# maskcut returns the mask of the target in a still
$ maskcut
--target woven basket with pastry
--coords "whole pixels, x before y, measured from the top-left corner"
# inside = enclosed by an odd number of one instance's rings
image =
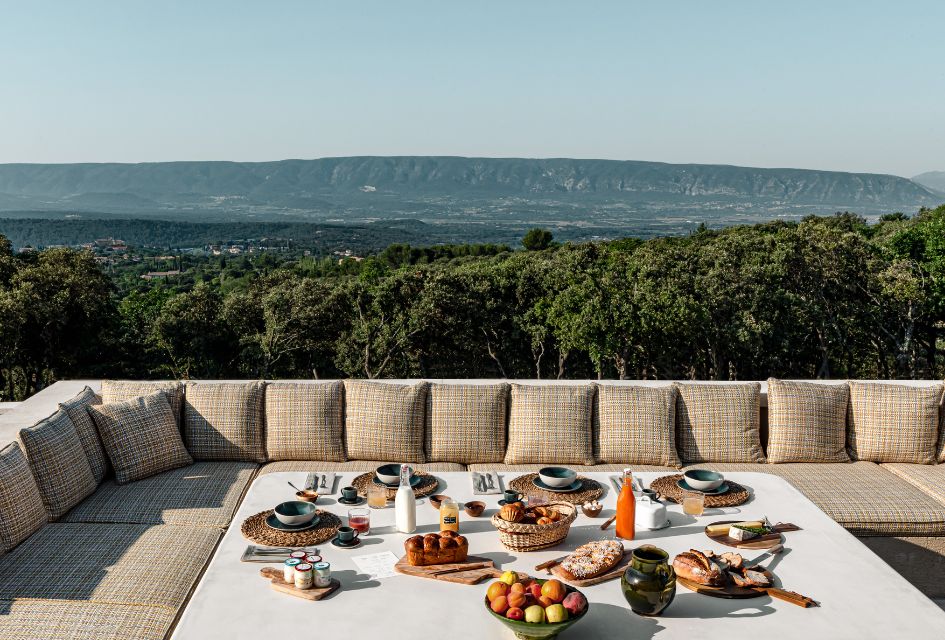
[[[569,503],[551,503],[527,508],[520,502],[506,504],[492,517],[491,521],[498,531],[500,540],[505,547],[511,550],[520,552],[535,551],[551,547],[560,543],[567,537],[571,524],[577,516],[577,508]]]

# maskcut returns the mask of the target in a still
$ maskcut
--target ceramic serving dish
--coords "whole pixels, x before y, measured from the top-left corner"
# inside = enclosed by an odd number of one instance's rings
[[[387,485],[399,485],[400,481],[400,465],[395,463],[382,465],[376,468],[375,473],[376,476],[379,481]]]
[[[513,632],[517,638],[525,640],[553,638],[587,616],[590,607],[589,603],[581,613],[575,616],[569,616],[567,620],[555,623],[530,623],[523,620],[512,620],[503,615],[497,613],[491,609],[489,600],[486,596],[484,600],[486,609],[493,617],[501,622]],[[568,594],[579,590],[569,585],[564,586]],[[545,580],[537,579],[536,583],[543,584]]]
[[[694,469],[684,472],[684,478],[686,482],[690,487],[699,491],[710,491],[714,490],[720,486],[724,480],[724,476],[720,473],[708,470]]]
[[[297,500],[295,501],[289,501],[278,504],[274,509],[274,513],[277,519],[284,524],[292,526],[298,526],[306,524],[315,518],[317,510],[314,504],[307,502]]]
[[[311,490],[305,490],[296,492],[296,498],[300,501],[312,503],[316,503],[319,496],[318,492]]]
[[[576,481],[577,475],[575,471],[564,467],[546,467],[539,470],[539,477],[544,484],[553,488],[562,488],[571,485]]]

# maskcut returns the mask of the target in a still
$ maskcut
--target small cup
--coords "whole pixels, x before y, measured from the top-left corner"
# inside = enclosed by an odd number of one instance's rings
[[[697,516],[703,515],[704,509],[705,494],[697,491],[684,491],[682,495],[682,502],[683,512],[688,515]]]
[[[305,502],[316,503],[319,496],[318,491],[310,490],[304,490],[296,492],[296,499]]]
[[[464,510],[466,514],[472,517],[477,517],[481,516],[486,506],[484,502],[480,501],[472,501],[464,503]]]
[[[341,493],[343,498],[348,501],[355,501],[358,497],[358,492],[356,488],[352,486],[348,486],[341,489]]]
[[[358,538],[359,534],[356,530],[348,526],[340,526],[337,531],[337,535],[340,542],[347,544],[353,542]]]
[[[504,492],[504,501],[511,503],[519,501],[521,497],[520,493],[514,490],[506,489]]]

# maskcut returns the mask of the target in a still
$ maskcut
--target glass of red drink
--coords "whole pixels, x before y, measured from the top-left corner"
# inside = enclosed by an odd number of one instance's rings
[[[367,508],[354,508],[348,510],[348,526],[358,531],[359,535],[364,535],[370,533],[370,510]]]

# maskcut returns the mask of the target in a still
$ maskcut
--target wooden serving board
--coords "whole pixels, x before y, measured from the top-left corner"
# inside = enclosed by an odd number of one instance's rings
[[[394,566],[395,571],[407,575],[461,584],[474,585],[487,578],[501,576],[502,572],[496,569],[493,561],[487,558],[472,556],[468,556],[466,562],[421,566],[413,566],[408,563],[405,555]]]
[[[312,601],[316,601],[321,599],[340,588],[340,582],[333,578],[329,587],[306,589],[297,589],[294,585],[284,581],[283,572],[282,568],[267,567],[260,569],[260,576],[269,579],[271,588],[277,591]]]
[[[736,586],[730,579],[725,586],[712,586],[704,585],[682,577],[677,574],[676,579],[678,584],[681,584],[690,590],[698,593],[718,598],[733,599],[747,599],[760,597],[766,595],[766,590],[757,588]],[[774,577],[768,570],[759,567],[755,570],[765,574],[774,584]]]
[[[739,549],[760,550],[769,549],[781,543],[783,540],[782,532],[795,531],[800,530],[800,528],[789,524],[778,524],[774,526],[774,532],[743,541],[732,538],[726,534],[711,534],[706,530],[706,535],[711,539],[723,545]],[[712,522],[706,527],[716,525],[733,524],[742,521],[734,520]]]
[[[581,580],[571,580],[565,577],[559,563],[550,569],[551,574],[565,582],[576,587],[583,587],[595,585],[620,577],[630,562],[632,550],[625,550],[623,558],[618,563],[615,567],[600,575],[595,577]]]

